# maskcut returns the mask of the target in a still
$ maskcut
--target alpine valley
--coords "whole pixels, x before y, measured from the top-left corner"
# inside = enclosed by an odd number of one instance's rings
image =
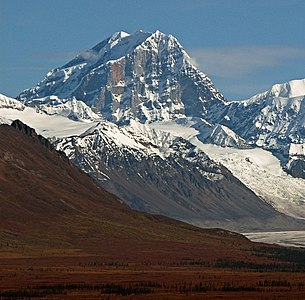
[[[71,162],[95,179],[99,185],[120,198],[132,208],[146,212],[163,215],[203,227],[218,227],[238,231],[301,230],[305,228],[305,130],[305,79],[275,85],[269,90],[242,101],[228,101],[217,89],[209,78],[192,64],[192,60],[174,36],[157,31],[153,33],[139,31],[133,34],[117,32],[91,49],[80,54],[65,65],[50,71],[42,81],[35,86],[24,91],[15,99],[0,95],[0,122],[6,124],[11,124],[13,120],[18,119],[27,124],[49,140],[57,150],[64,152]]]

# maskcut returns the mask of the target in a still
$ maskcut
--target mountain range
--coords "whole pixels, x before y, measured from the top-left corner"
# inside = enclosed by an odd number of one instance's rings
[[[192,250],[198,247],[197,256],[202,251],[210,251],[215,247],[223,247],[225,240],[230,244],[237,242],[236,250],[238,251],[238,243],[251,246],[250,242],[241,235],[217,229],[202,229],[161,216],[154,216],[132,210],[120,199],[98,186],[94,180],[70,163],[65,155],[55,150],[54,146],[46,139],[36,133],[35,130],[20,121],[14,121],[11,126],[7,125],[0,125],[0,193],[1,213],[0,224],[1,258],[8,252],[15,253],[18,257],[39,256],[55,256],[62,251],[67,251],[66,255],[100,255],[111,260],[112,256],[122,259],[126,256],[130,259],[138,260],[148,249],[155,249],[150,255],[151,260],[165,258],[172,250],[173,245],[182,252],[177,256],[187,256],[187,243]]]
[[[71,162],[91,176],[103,187],[119,197],[134,209],[167,216],[203,227],[220,227],[242,231],[299,229],[304,228],[305,202],[305,158],[304,154],[305,132],[304,126],[305,80],[295,80],[288,83],[274,85],[270,90],[243,101],[228,101],[216,88],[209,77],[194,66],[188,54],[174,37],[160,32],[148,33],[140,31],[133,34],[117,32],[91,49],[82,53],[63,66],[53,70],[36,86],[22,92],[16,99],[0,96],[0,122],[9,124],[15,119],[20,119],[49,139],[56,149],[65,153]]]
[[[213,299],[223,297],[261,299],[261,297],[278,296],[295,299],[302,297],[304,276],[304,250],[252,242],[240,234],[217,228],[212,229],[200,228],[159,215],[154,215],[136,211],[128,207],[122,200],[98,186],[97,182],[71,163],[64,153],[58,152],[50,141],[37,134],[35,130],[17,119],[10,124],[0,125],[0,262],[1,267],[0,298],[7,299],[25,298],[30,299],[75,299],[112,298],[119,299],[128,297],[142,299],[186,299],[207,297]]]

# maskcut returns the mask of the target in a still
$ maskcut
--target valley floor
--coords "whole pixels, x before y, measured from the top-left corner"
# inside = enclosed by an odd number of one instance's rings
[[[0,299],[44,299],[148,299],[284,299],[304,299],[305,291],[305,273],[258,271],[243,269],[238,270],[221,266],[207,266],[204,262],[180,261],[156,262],[128,263],[120,261],[106,261],[101,257],[90,256],[68,257],[55,257],[19,259],[15,258],[0,259],[1,274],[0,279]]]

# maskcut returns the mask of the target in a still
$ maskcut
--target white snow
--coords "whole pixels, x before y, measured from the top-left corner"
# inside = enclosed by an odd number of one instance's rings
[[[281,84],[277,84],[272,87],[271,92],[272,92],[278,97],[287,97],[291,98],[295,97],[304,96],[305,94],[305,79],[301,79],[299,80],[293,80],[286,83]]]
[[[292,156],[296,155],[297,156],[304,156],[305,154],[305,143],[296,144],[292,143],[290,145],[289,151],[289,155]]]
[[[240,156],[241,160],[245,160],[252,165],[258,166],[258,167],[266,172],[275,176],[281,176],[284,172],[281,167],[278,159],[269,152],[259,148],[249,149],[240,149],[219,147],[219,146],[208,144],[203,144],[199,142],[193,142],[197,144],[198,148],[199,147],[217,159],[225,160],[227,158],[231,158],[236,155],[236,156]]]
[[[162,131],[168,132],[176,136],[180,136],[188,140],[206,153],[211,159],[222,164],[230,170],[234,175],[259,196],[278,210],[286,214],[299,218],[305,218],[305,180],[298,178],[294,178],[283,171],[279,161],[271,152],[259,148],[251,149],[240,149],[232,147],[222,147],[210,144],[204,144],[199,138],[201,134],[200,127],[194,128],[196,121],[186,118],[182,119],[165,122],[157,122],[149,124],[150,127]]]
[[[13,108],[19,110],[23,110],[25,107],[21,102],[17,100],[6,96],[2,94],[0,94],[0,108]]]
[[[189,118],[181,118],[177,120],[164,121],[162,122],[159,121],[148,124],[150,128],[161,131],[169,132],[175,136],[179,136],[187,140],[189,140],[198,134],[198,130],[192,127],[197,122]]]
[[[278,210],[286,214],[299,218],[305,218],[305,180],[298,178],[294,178],[286,173],[281,169],[280,162],[269,152],[260,148],[252,149],[247,149],[225,148],[212,145],[206,145],[198,141],[194,141],[192,142],[202,149],[209,157],[225,166],[239,179],[247,186]]]
[[[277,232],[263,232],[247,233],[243,233],[246,237],[253,241],[257,242],[261,242],[265,243],[282,245],[284,246],[301,247],[305,247],[305,231],[281,231]]]
[[[0,117],[10,121],[10,123],[14,120],[18,119],[34,129],[40,134],[45,137],[55,137],[59,138],[71,136],[75,135],[79,135],[88,129],[96,124],[98,122],[88,122],[74,121],[62,116],[58,115],[47,115],[45,112],[37,111],[33,108],[27,107],[23,111],[7,108],[0,108]]]
[[[270,89],[262,93],[257,94],[253,96],[249,99],[245,100],[242,101],[246,107],[250,104],[261,101],[262,99],[271,98],[288,98],[303,97],[305,94],[305,79],[300,79],[298,80],[293,80],[285,83],[277,84],[273,85]]]
[[[34,99],[29,102],[31,106],[33,106],[46,113],[49,115],[53,115],[55,114],[63,116],[69,118],[73,120],[88,121],[97,121],[101,119],[101,117],[92,111],[93,110],[83,102],[78,100],[74,97],[71,99],[60,99],[56,96],[52,95],[47,97]]]
[[[174,135],[182,137],[187,140],[190,140],[196,136],[200,141],[205,142],[208,140],[210,142],[222,146],[227,146],[232,147],[243,146],[245,141],[232,131],[228,128],[222,125],[212,125],[204,120],[199,118],[180,117],[174,120],[160,122],[160,121],[151,123],[149,127],[163,131],[169,132]]]
[[[150,35],[151,37],[151,33],[141,32],[143,31],[139,31],[134,34],[130,35],[127,33],[120,32],[119,34],[114,34],[110,39],[107,44],[99,53],[99,57],[101,57],[105,52],[109,52],[111,54],[110,55],[107,60],[116,60],[122,57],[123,57],[132,51],[137,45],[142,44]]]
[[[165,146],[156,139],[157,136],[161,140],[162,138],[158,135],[150,130],[146,125],[141,124],[134,121],[132,125],[128,126],[120,127],[110,122],[103,120],[96,125],[92,127],[81,135],[78,141],[79,144],[84,142],[84,148],[88,147],[86,146],[86,140],[90,140],[94,139],[103,140],[105,144],[117,149],[132,151],[136,157],[138,152],[145,156],[153,155],[157,155],[164,159],[163,146]],[[89,137],[94,134],[96,137]]]

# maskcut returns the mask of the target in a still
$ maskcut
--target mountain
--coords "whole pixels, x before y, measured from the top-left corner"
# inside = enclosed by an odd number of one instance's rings
[[[251,123],[252,110],[247,113],[248,104],[231,103],[225,100],[207,76],[192,65],[190,57],[174,37],[160,32],[148,33],[139,31],[131,35],[123,32],[116,33],[89,50],[82,53],[65,65],[49,72],[44,80],[35,87],[26,90],[19,95],[18,99],[26,105],[28,110],[31,107],[47,115],[67,117],[85,125],[82,132],[74,130],[74,124],[70,123],[73,129],[62,133],[62,128],[50,129],[54,125],[45,125],[42,133],[51,136],[58,150],[64,151],[73,162],[98,181],[101,185],[121,198],[134,208],[155,213],[159,213],[202,226],[221,226],[237,230],[255,230],[265,228],[266,219],[270,229],[283,228],[287,225],[269,204],[286,213],[277,198],[265,198],[265,193],[258,193],[260,184],[254,185],[254,191],[264,199],[259,198],[244,185],[248,183],[234,169],[234,175],[220,164],[214,162],[207,156],[203,145],[211,143],[224,147],[243,149],[256,146],[245,132]],[[294,203],[291,215],[301,217],[296,211]],[[42,125],[29,123],[38,130]],[[234,176],[244,181],[239,181]]]
[[[302,286],[304,270],[304,250],[250,242],[247,238],[239,234],[221,229],[202,229],[177,221],[165,217],[138,212],[131,209],[118,198],[101,188],[87,175],[71,164],[63,154],[56,151],[49,141],[38,135],[34,130],[16,119],[11,125],[0,125],[0,262],[1,268],[0,297],[4,299],[26,298],[31,299],[76,299],[109,298],[122,299],[129,295],[141,299],[173,299],[194,297],[199,299],[206,296],[226,297],[259,299],[263,296],[269,297],[275,293],[295,299],[302,297],[303,293]],[[288,282],[278,278],[282,276],[290,278]],[[266,279],[263,283],[257,276]]]
[[[98,181],[101,186],[114,193],[135,209],[168,216],[204,227],[223,227],[237,230],[250,231],[269,228],[270,229],[301,228],[301,224],[276,212],[272,207],[259,198],[220,164],[213,162],[195,142],[191,134],[206,127],[210,130],[215,127],[200,119],[178,119],[172,123],[167,122],[144,124],[131,120],[128,126],[120,126],[102,119],[96,121],[73,119],[57,114],[50,114],[37,108],[26,107],[22,111],[11,108],[0,109],[0,116],[5,116],[9,124],[15,119],[21,119],[37,129],[39,133],[49,137],[57,149],[64,152],[72,162]],[[179,133],[171,132],[166,132],[162,126],[169,128],[176,128]],[[199,134],[198,143],[205,138]]]
[[[127,127],[121,128],[114,124],[101,121],[98,125],[79,136],[60,139],[55,143],[57,148],[66,153],[70,160],[91,176],[99,181],[100,185],[119,196],[133,208],[152,213],[165,215],[203,227],[222,227],[243,230],[250,230],[266,228],[265,223],[268,219],[269,228],[283,228],[287,226],[295,226],[294,221],[289,225],[284,217],[263,201],[238,180],[223,166],[214,162],[201,150],[183,138],[151,129],[146,125],[138,125],[137,132],[134,125]]]
[[[256,95],[246,100],[238,102],[230,102],[218,109],[218,113],[209,113],[204,116],[211,122],[220,123],[227,126],[252,145],[261,147],[268,150],[272,151],[282,162],[283,167],[290,173],[295,176],[305,178],[304,163],[304,156],[302,151],[305,141],[305,79],[295,80],[286,83],[273,85],[268,91]]]
[[[271,89],[263,93],[258,94],[244,101],[229,103],[222,113],[228,116],[221,121],[228,126],[248,141],[270,149],[289,143],[299,143],[303,141],[305,136],[305,129],[304,131],[305,122],[304,115],[305,79],[291,81],[287,83],[273,85]]]
[[[151,253],[152,256],[157,256],[161,259],[163,253],[172,251],[170,245],[181,246],[182,256],[186,254],[184,247],[187,239],[191,249],[194,245],[202,249],[210,249],[216,245],[234,241],[248,244],[247,240],[239,235],[222,231],[202,230],[183,223],[159,216],[154,216],[134,211],[124,204],[120,199],[101,188],[88,176],[72,165],[64,155],[57,152],[47,140],[40,136],[31,128],[19,121],[15,121],[12,125],[0,125],[0,192],[1,214],[0,222],[1,254],[3,250],[3,242],[15,245],[14,251],[20,255],[49,255],[63,249],[72,255],[75,248],[82,253],[99,253],[99,255],[123,257],[122,246],[126,247],[123,252],[130,248],[133,252],[129,259],[148,249],[153,249],[159,253]],[[209,245],[215,236],[215,245]],[[162,251],[158,250],[160,244],[164,246]]]
[[[35,99],[53,96],[63,99],[74,97],[92,107],[95,112],[100,114],[106,119],[116,123],[128,123],[131,118],[143,123],[149,121],[166,120],[180,116],[195,116],[200,117],[211,101],[222,101],[223,97],[218,91],[208,77],[192,65],[188,55],[179,43],[173,36],[164,34],[159,31],[152,33],[139,31],[131,35],[123,32],[116,33],[91,49],[82,53],[64,66],[53,70],[47,74],[46,78],[35,87],[26,90],[19,95],[18,99],[28,104],[33,104]]]

